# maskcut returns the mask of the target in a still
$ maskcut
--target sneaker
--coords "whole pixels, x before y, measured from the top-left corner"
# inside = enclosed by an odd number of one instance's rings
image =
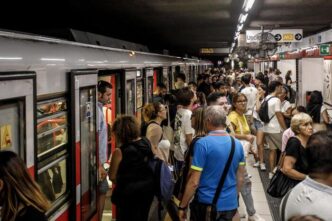
[[[260,166],[260,170],[262,171],[266,171],[266,167],[265,163],[261,163]]]
[[[240,218],[242,219],[246,218],[246,214],[244,213],[240,213]]]
[[[258,167],[260,163],[258,162],[260,161],[258,161],[254,163],[253,166],[254,167]]]
[[[250,174],[248,174],[248,178],[251,179],[252,177],[252,175]]]
[[[248,217],[248,221],[265,221],[265,219],[264,219],[259,215],[256,213],[253,215]]]
[[[272,178],[274,174],[270,172],[269,173],[269,179],[273,179]]]

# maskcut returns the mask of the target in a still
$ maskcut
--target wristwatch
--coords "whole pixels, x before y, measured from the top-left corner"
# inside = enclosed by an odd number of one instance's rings
[[[187,209],[187,207],[184,207],[178,206],[178,210],[183,210],[183,211]]]
[[[110,167],[110,164],[106,162],[102,164],[102,166],[107,173]]]

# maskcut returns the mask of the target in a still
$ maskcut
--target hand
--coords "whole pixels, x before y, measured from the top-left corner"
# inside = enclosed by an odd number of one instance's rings
[[[180,221],[186,221],[187,219],[187,211],[185,210],[178,210],[178,214]]]
[[[246,135],[246,140],[252,144],[255,138],[255,136],[253,135]]]
[[[100,180],[102,180],[106,179],[107,173],[105,169],[101,166],[99,166],[99,176]]]

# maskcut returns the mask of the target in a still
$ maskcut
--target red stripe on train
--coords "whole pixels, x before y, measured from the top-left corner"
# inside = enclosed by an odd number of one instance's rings
[[[76,166],[75,164],[76,170],[76,186],[78,186],[80,184],[81,180],[81,163],[80,148],[80,142],[78,142],[77,141],[75,150],[76,152]]]
[[[34,181],[35,179],[35,170],[34,166],[30,166],[32,167],[28,168],[28,171]]]
[[[55,220],[57,221],[68,221],[69,219],[69,210],[68,209]]]

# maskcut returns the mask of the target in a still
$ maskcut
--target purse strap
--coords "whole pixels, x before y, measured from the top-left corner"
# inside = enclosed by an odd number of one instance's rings
[[[212,205],[216,205],[220,194],[226,178],[228,172],[234,155],[235,149],[235,141],[233,137],[231,136],[230,135],[231,141],[231,150],[230,154],[228,158],[228,160],[224,169],[221,177],[213,199]]]

